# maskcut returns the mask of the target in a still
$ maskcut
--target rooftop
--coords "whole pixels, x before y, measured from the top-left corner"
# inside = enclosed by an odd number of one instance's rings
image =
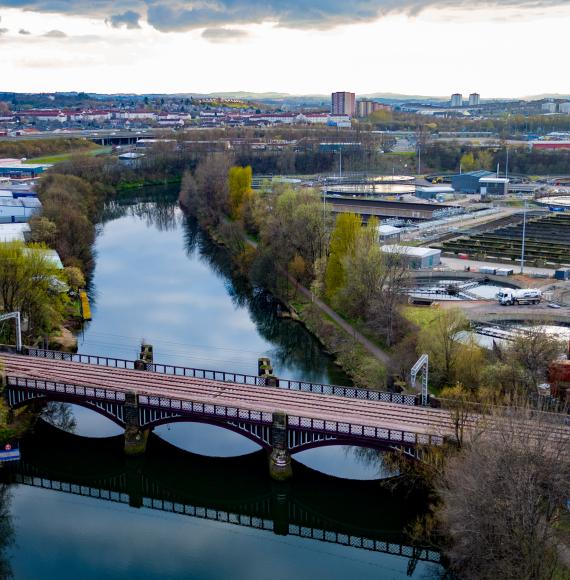
[[[25,223],[8,223],[4,224],[0,223],[0,242],[25,241],[25,234],[29,232],[30,228],[29,224]]]
[[[441,250],[427,247],[419,247],[399,245],[385,245],[381,247],[383,252],[390,253],[400,253],[407,256],[416,257],[424,257],[441,253]]]
[[[454,176],[454,177],[465,176],[477,177],[482,178],[487,177],[493,175],[493,173],[489,171],[485,170],[475,170],[477,171],[473,171],[461,173]]]
[[[492,177],[484,177],[479,180],[481,184],[482,183],[509,183],[510,179],[506,178]]]

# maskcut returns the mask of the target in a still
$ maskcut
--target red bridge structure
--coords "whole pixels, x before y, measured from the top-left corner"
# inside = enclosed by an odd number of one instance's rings
[[[237,432],[259,444],[269,452],[270,474],[278,480],[291,476],[291,454],[318,446],[342,444],[383,449],[400,449],[413,458],[422,447],[443,444],[445,438],[453,438],[455,433],[449,411],[422,406],[418,396],[265,377],[150,363],[99,356],[67,353],[23,347],[21,354],[0,353],[0,361],[8,404],[14,409],[36,401],[43,403],[57,401],[77,404],[101,414],[125,429],[125,451],[130,454],[144,453],[149,432],[155,427],[167,423],[188,421],[208,423]]]

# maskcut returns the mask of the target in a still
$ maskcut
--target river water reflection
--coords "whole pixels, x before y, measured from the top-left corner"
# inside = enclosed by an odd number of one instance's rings
[[[439,570],[437,565],[381,552],[377,546],[407,544],[403,529],[412,520],[418,507],[369,481],[385,475],[379,456],[346,447],[317,448],[295,456],[293,481],[283,488],[268,479],[266,458],[257,445],[235,433],[207,425],[178,423],[157,428],[149,441],[149,453],[140,460],[124,460],[119,428],[108,420],[81,407],[70,406],[76,424],[73,435],[43,424],[23,445],[23,460],[18,467],[3,470],[2,477],[9,482],[8,518],[13,523],[15,544],[5,555],[17,578],[278,578],[326,576],[330,578],[400,578],[413,569],[414,577]],[[97,263],[91,290],[93,319],[79,337],[79,352],[134,359],[141,339],[153,344],[156,362],[255,374],[258,355],[270,356],[278,376],[337,384],[351,383],[300,324],[278,317],[278,303],[266,292],[254,291],[234,276],[227,258],[175,204],[176,192],[157,189],[110,205],[97,240]],[[172,513],[174,504],[262,520],[271,528],[223,523],[202,515]],[[376,551],[297,537],[327,530],[372,541]],[[102,494],[118,493],[113,501]]]

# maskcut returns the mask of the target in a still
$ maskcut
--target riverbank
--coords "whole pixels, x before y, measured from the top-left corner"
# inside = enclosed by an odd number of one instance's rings
[[[118,194],[146,187],[153,186],[162,186],[180,184],[182,180],[182,176],[161,180],[150,180],[144,179],[121,183],[116,187],[116,191]]]
[[[328,354],[332,356],[335,362],[351,379],[355,384],[369,389],[382,390],[386,388],[387,376],[387,367],[390,363],[390,356],[376,345],[336,312],[326,303],[297,281],[288,272],[280,272],[278,275],[283,283],[270,290],[266,288],[281,302],[291,318],[304,326],[319,342]],[[235,264],[243,275],[243,262],[231,251],[232,241],[225,239],[223,229],[210,226],[205,228],[213,242],[225,248]],[[258,252],[258,242],[243,233],[243,242],[254,251]],[[181,202],[179,202],[183,211],[192,215],[191,210]],[[251,263],[254,257],[250,256],[245,261]],[[229,219],[225,217],[222,223],[227,224]]]

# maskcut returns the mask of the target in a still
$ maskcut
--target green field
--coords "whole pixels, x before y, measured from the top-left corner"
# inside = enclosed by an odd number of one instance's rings
[[[40,164],[44,163],[49,164],[54,164],[69,160],[73,155],[78,154],[85,153],[90,156],[94,156],[111,153],[112,149],[111,147],[104,147],[100,148],[87,150],[82,149],[63,153],[28,159],[23,163],[28,164]]]

